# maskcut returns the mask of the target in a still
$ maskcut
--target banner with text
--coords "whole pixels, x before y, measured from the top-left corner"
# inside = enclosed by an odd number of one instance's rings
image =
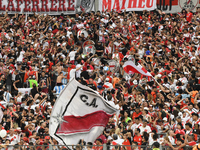
[[[157,8],[165,12],[166,13],[175,13],[183,11],[181,10],[184,9],[189,9],[194,12],[196,12],[196,8],[199,7],[200,1],[200,0],[157,0]]]
[[[81,12],[84,10],[85,12],[89,12],[92,10],[94,10],[94,0],[0,0],[0,12],[5,12],[7,9],[9,14],[20,13],[34,13],[32,12],[40,13],[44,13],[57,15],[62,13],[67,14],[73,14]]]
[[[156,9],[156,0],[99,0],[99,10],[102,11],[108,10],[109,11],[113,10],[118,11],[125,10],[126,8],[126,11],[139,11],[148,10],[152,10]]]

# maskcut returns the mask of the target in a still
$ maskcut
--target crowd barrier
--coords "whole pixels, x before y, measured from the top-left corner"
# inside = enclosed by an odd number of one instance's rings
[[[138,146],[134,145],[114,145],[105,145],[107,144],[99,145],[67,145],[69,146],[61,145],[6,145],[0,144],[0,149],[11,150],[152,150],[153,148],[152,146],[148,145],[145,146],[143,145]],[[159,149],[162,150],[171,150],[173,149],[168,146],[163,146],[161,145]],[[191,150],[194,148],[190,146],[186,146],[182,149],[185,150]]]

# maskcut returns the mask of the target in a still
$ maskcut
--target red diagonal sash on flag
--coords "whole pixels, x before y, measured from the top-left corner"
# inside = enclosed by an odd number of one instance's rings
[[[62,123],[58,129],[56,133],[59,134],[64,134],[62,133],[68,134],[82,132],[89,132],[92,127],[97,126],[101,126],[105,127],[109,120],[109,117],[113,116],[111,115],[106,114],[104,111],[98,111],[84,116],[65,116],[64,115],[63,120],[67,121]]]

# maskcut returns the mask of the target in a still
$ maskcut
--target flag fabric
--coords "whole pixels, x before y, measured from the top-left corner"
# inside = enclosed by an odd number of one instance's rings
[[[131,74],[136,73],[141,74],[145,76],[152,76],[145,68],[140,65],[140,64],[136,66],[134,63],[135,62],[130,61],[126,61],[123,66],[124,71],[129,74]]]
[[[4,114],[2,110],[3,106],[1,109],[0,107],[0,122],[1,124],[2,120]],[[6,108],[4,108],[4,109],[5,109]]]
[[[62,91],[56,101],[51,113],[49,129],[50,136],[56,139],[57,141],[66,145],[78,144],[81,138],[82,139],[87,142],[94,142],[98,136],[102,134],[108,122],[110,117],[118,110],[113,107],[107,103],[99,93],[95,91],[88,87],[81,84],[74,79],[72,79]]]

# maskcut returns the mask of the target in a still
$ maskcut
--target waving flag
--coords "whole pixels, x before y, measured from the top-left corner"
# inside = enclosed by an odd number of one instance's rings
[[[133,63],[135,62],[130,61],[126,61],[123,66],[124,71],[129,74],[131,74],[136,73],[141,74],[145,76],[152,76],[145,68],[140,65],[137,66]]]
[[[77,144],[82,139],[87,142],[94,142],[99,135],[104,131],[104,129],[108,122],[110,117],[118,110],[111,106],[103,99],[103,97],[93,90],[88,87],[81,84],[74,79],[68,83],[68,84],[63,90],[56,101],[51,114],[49,130],[50,135],[57,140],[57,141],[67,145]]]

